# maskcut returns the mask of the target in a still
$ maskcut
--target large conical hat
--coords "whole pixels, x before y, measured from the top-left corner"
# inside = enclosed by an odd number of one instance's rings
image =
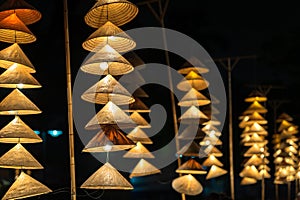
[[[256,155],[252,155],[247,161],[248,162],[245,162],[244,166],[255,165],[253,166],[258,166],[265,163],[264,159],[260,157],[259,157],[255,154]]]
[[[153,142],[147,135],[140,127],[136,127],[126,136],[129,138],[134,142],[139,142],[143,144],[153,144]]]
[[[133,103],[129,104],[129,108],[126,109],[125,107],[124,111],[127,112],[134,112],[145,113],[149,113],[151,110],[139,99],[141,98],[135,97],[135,101]]]
[[[248,185],[257,183],[257,180],[252,178],[246,177],[244,177],[241,182],[240,184],[243,185]]]
[[[24,24],[29,25],[27,24],[32,24],[40,20],[42,16],[40,12],[31,5],[26,2],[23,0],[8,0],[10,1],[5,1],[0,7],[0,21],[10,15],[14,13],[16,13],[19,18]]]
[[[129,36],[122,30],[118,27],[109,21],[99,28],[87,38],[85,42],[82,43],[83,48],[89,51],[97,52],[102,49],[105,45],[109,45],[110,46],[118,52],[125,52],[130,51],[135,48],[136,44],[132,39],[130,36]]]
[[[108,75],[102,79],[86,91],[85,91],[81,97],[84,100],[92,103],[101,104],[105,104],[109,102],[110,101],[114,102],[116,105],[120,105],[133,103],[135,101],[134,99],[126,89],[115,79],[110,75]]]
[[[285,120],[290,122],[293,121],[293,118],[289,115],[287,113],[283,113],[281,114],[277,117],[276,122],[280,123],[281,122],[283,121],[281,120]]]
[[[253,101],[263,102],[267,101],[267,97],[257,90],[254,90],[254,92],[253,90],[247,98],[245,98],[245,102],[255,102]]]
[[[210,119],[207,116],[196,107],[195,106],[191,106],[185,113],[181,115],[181,117],[179,119],[180,122],[184,124],[196,123],[200,123],[201,124],[208,121]]]
[[[134,168],[132,171],[132,172],[129,177],[131,178],[136,177],[151,175],[154,174],[162,172],[157,168],[151,164],[147,161],[143,159],[142,158]]]
[[[182,74],[187,74],[192,71],[196,73],[201,74],[208,73],[209,71],[209,69],[207,68],[205,68],[204,64],[198,59],[195,57],[191,57],[193,58],[188,59],[188,61],[184,63],[180,69],[177,71]]]
[[[213,155],[209,155],[207,159],[201,164],[204,166],[205,166],[209,167],[213,165],[216,165],[220,167],[223,167],[223,164]]]
[[[121,55],[114,49],[110,45],[106,44],[104,44],[99,51],[98,51],[86,60],[84,62],[81,66],[81,70],[87,73],[98,75],[105,75],[110,74],[114,76],[117,75],[121,75],[126,74],[134,70],[133,66]]]
[[[141,144],[143,143],[137,142],[135,147],[134,147],[131,149],[126,153],[125,153],[123,157],[126,158],[154,158],[154,155],[150,152],[149,151],[144,145]]]
[[[24,143],[37,143],[42,142],[42,139],[28,126],[17,116],[15,116],[15,118],[8,124],[0,130],[0,142],[5,143],[19,143],[17,142]]]
[[[203,77],[196,73],[192,71],[188,73],[182,81],[178,83],[177,88],[182,91],[188,91],[192,88],[193,88],[197,90],[202,90],[206,89],[209,85],[208,81],[206,81]]]
[[[180,100],[178,104],[179,106],[183,106],[188,107],[193,105],[197,106],[201,106],[206,105],[210,103],[210,100],[207,98],[202,94],[200,92],[193,88],[191,88],[185,96]]]
[[[259,179],[261,178],[259,173],[257,169],[253,164],[252,166],[248,166],[244,167],[244,168],[240,174],[238,174],[242,177],[246,177],[253,178],[257,180],[261,180]]]
[[[267,109],[263,106],[257,101],[254,101],[246,110],[243,114],[252,114],[254,112],[262,113],[263,114],[267,112]]]
[[[33,34],[27,27],[17,16],[15,13],[13,13],[5,18],[1,21],[0,22],[0,41],[10,43],[19,43],[23,44],[30,43],[36,41],[36,37]]]
[[[206,180],[218,177],[223,175],[227,173],[227,170],[225,170],[215,165],[212,165],[206,177]]]
[[[20,115],[37,114],[41,113],[41,112],[38,107],[27,98],[20,90],[16,89],[14,89],[10,94],[1,101],[0,106],[0,115]]]
[[[134,111],[130,116],[130,117],[136,124],[138,126],[141,128],[151,128],[151,126],[138,112]]]
[[[177,168],[176,173],[191,174],[205,174],[208,172],[206,171],[202,168],[202,167],[200,163],[199,163],[195,160],[191,158],[192,159],[190,159],[186,162],[181,165],[181,166]]]
[[[177,155],[189,156],[193,156],[197,157],[199,156],[200,146],[194,141],[191,143],[189,143],[182,147],[177,153]]]
[[[107,162],[102,166],[84,182],[81,186],[81,188],[88,189],[111,189],[128,190],[132,190],[133,186],[115,169],[112,165]]]
[[[32,73],[36,72],[34,67],[28,58],[17,43],[15,43],[0,51],[0,67],[3,68],[7,69],[12,65],[16,63],[23,67],[24,68],[29,72]]]
[[[294,125],[290,122],[286,120],[282,120],[278,129],[278,132],[281,132],[285,129],[290,128],[288,127],[292,126]]]
[[[199,129],[198,125],[192,124],[187,127],[179,134],[177,138],[179,139],[186,140],[200,139],[204,137],[206,135],[204,131],[200,128]]]
[[[138,13],[138,7],[129,1],[125,0],[97,0],[97,1],[84,17],[86,24],[94,28],[97,28],[104,24],[105,22],[110,21],[117,25],[117,26],[121,26],[129,22],[134,18],[135,18]]]
[[[11,186],[6,193],[2,199],[4,200],[13,199],[21,199],[30,197],[44,194],[52,192],[52,190],[38,181],[34,179],[28,175],[23,172],[21,172],[21,173],[16,180]]]
[[[172,181],[172,188],[176,191],[182,194],[191,195],[196,195],[200,194],[203,190],[203,188],[201,184],[190,174],[189,174],[177,178]]]

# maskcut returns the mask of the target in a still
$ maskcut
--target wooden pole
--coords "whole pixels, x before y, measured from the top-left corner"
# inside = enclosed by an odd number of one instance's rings
[[[279,200],[279,185],[277,184],[275,184],[275,200]]]
[[[291,200],[291,183],[289,180],[287,184],[288,190],[288,200]]]

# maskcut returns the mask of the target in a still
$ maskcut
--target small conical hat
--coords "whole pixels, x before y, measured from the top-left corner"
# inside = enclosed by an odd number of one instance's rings
[[[202,129],[197,126],[199,125],[192,124],[187,127],[179,134],[177,138],[179,139],[186,140],[200,139],[204,137],[206,132],[202,131]]]
[[[286,120],[282,120],[278,129],[278,132],[282,132],[283,130],[288,128],[294,124],[291,123]]]
[[[109,45],[105,44],[102,48],[86,60],[84,62],[81,66],[81,70],[87,73],[98,75],[105,75],[110,74],[115,76],[116,75],[121,75],[126,74],[134,70],[133,66],[121,55],[114,49]]]
[[[263,102],[267,101],[267,97],[257,90],[254,90],[254,91],[250,93],[250,94],[246,99],[245,97],[245,102],[255,102],[253,101]]]
[[[188,195],[192,195],[194,196],[200,194],[203,190],[203,188],[201,184],[190,174],[189,174],[177,178],[172,181],[172,188],[179,193]]]
[[[252,145],[244,154],[245,157],[251,157],[253,155],[258,154],[262,154],[264,151],[264,145],[256,144]]]
[[[204,151],[206,154],[210,155],[214,155],[216,157],[222,157],[223,155],[223,154],[219,149],[212,145],[210,145],[206,147]]]
[[[244,126],[250,126],[254,124],[252,123],[257,123],[261,125],[267,124],[269,122],[257,112],[253,112],[253,113],[246,118],[246,119],[244,118],[243,122],[245,119]],[[239,126],[242,128],[244,127]]]
[[[125,153],[123,157],[126,158],[155,158],[151,152],[149,152],[149,150],[139,142],[137,142],[135,147],[134,147],[131,149],[126,153]]]
[[[141,98],[135,97],[135,101],[133,103],[129,104],[129,108],[128,109],[124,109],[125,112],[134,112],[145,113],[149,113],[150,111],[150,109],[139,99]]]
[[[221,121],[218,120],[214,115],[210,115],[209,120],[209,121],[203,123],[203,125],[211,124],[217,126],[221,125]]]
[[[0,51],[0,67],[3,68],[7,69],[12,65],[15,63],[19,64],[21,66],[29,72],[32,73],[36,72],[34,67],[28,58],[17,43],[15,43]]]
[[[209,120],[209,118],[202,112],[196,107],[195,106],[191,106],[179,119],[180,122],[184,124],[190,124],[191,122],[198,123],[202,124],[203,123]]]
[[[128,190],[132,190],[133,186],[115,169],[112,165],[107,162],[102,166],[93,174],[82,184],[80,188],[89,189],[111,189]]]
[[[134,99],[126,89],[115,79],[110,75],[108,75],[102,79],[86,91],[85,91],[81,97],[84,100],[92,103],[101,104],[105,104],[109,102],[110,101],[114,102],[116,105],[120,105],[133,103],[135,101]]]
[[[132,172],[129,177],[131,178],[136,177],[151,175],[154,174],[162,172],[157,168],[151,164],[147,161],[143,159],[142,158],[134,168],[132,171]]]
[[[37,114],[41,113],[41,112],[38,107],[27,98],[20,90],[16,89],[14,89],[10,94],[1,101],[0,106],[0,115],[20,115]]]
[[[254,134],[250,136],[248,134],[245,138],[244,136],[244,139],[240,142],[244,144],[244,146],[251,146],[256,143],[259,144],[266,144],[269,142],[263,138],[265,137],[260,136],[256,133],[254,133]]]
[[[138,12],[138,7],[129,1],[125,0],[97,0],[97,1],[84,17],[86,24],[94,28],[97,28],[104,24],[105,22],[110,21],[117,25],[117,26],[121,26],[129,22],[134,18],[135,18]]]
[[[254,101],[246,110],[243,114],[252,114],[254,112],[262,113],[263,114],[267,112],[267,109],[263,106],[257,101]]]
[[[221,136],[221,132],[213,125],[211,124],[207,124],[202,128],[202,132],[203,130],[207,135],[211,136],[213,135],[218,137]]]
[[[264,164],[264,158],[263,160],[260,156],[259,158],[256,154],[254,155],[252,155],[247,161],[244,165],[244,166],[255,165],[253,166],[258,166],[262,164]]]
[[[82,43],[83,48],[89,51],[97,52],[102,49],[105,45],[109,45],[118,52],[125,52],[130,51],[135,48],[136,44],[132,39],[130,36],[129,36],[122,30],[112,23],[108,21],[104,25],[99,28],[87,38],[85,42]]]
[[[256,122],[254,122],[249,128],[249,129],[243,131],[243,134],[251,135],[255,133],[259,135],[260,136],[267,136],[268,134],[268,133],[261,125]]]
[[[276,120],[276,122],[280,123],[281,122],[283,121],[281,120],[292,121],[293,121],[293,118],[289,115],[287,113],[283,113],[281,114],[280,114]]]
[[[248,185],[257,183],[257,180],[252,178],[246,177],[244,177],[241,182],[240,184],[243,185]]]
[[[23,172],[21,172],[21,173],[16,180],[11,186],[6,193],[2,199],[4,200],[13,199],[19,199],[26,198],[30,197],[44,194],[52,192],[52,190],[38,181],[34,179],[28,175]]]
[[[202,146],[217,145],[215,146],[222,145],[222,141],[217,137],[214,135],[208,135],[210,136],[206,136],[202,141],[201,140],[199,144]]]
[[[206,177],[206,180],[218,177],[223,175],[227,173],[227,170],[225,170],[215,165],[212,165]]]
[[[129,138],[134,142],[139,142],[143,144],[153,144],[153,142],[147,135],[140,127],[136,127],[126,136]]]
[[[259,173],[257,169],[253,164],[252,166],[248,166],[244,167],[245,168],[241,171],[239,175],[242,177],[246,177],[253,178],[257,180],[259,180],[261,178]]]
[[[177,168],[176,173],[191,174],[205,174],[207,173],[202,167],[200,163],[199,163],[195,160],[191,158],[192,159],[190,159],[186,162],[181,165],[181,166]]]
[[[267,178],[271,178],[271,176],[268,172],[267,170],[263,169],[262,171],[261,169],[259,173],[261,177]]]
[[[0,158],[0,167],[3,168],[23,169],[43,169],[42,165],[19,143],[16,145],[11,149],[3,155]]]
[[[22,44],[31,43],[36,41],[36,37],[33,34],[21,20],[19,19],[15,13],[14,13],[0,21],[0,41],[10,43],[17,43]]]
[[[26,88],[40,88],[41,86],[39,82],[24,68],[21,66],[17,64],[13,64],[13,65],[0,75],[0,87],[7,88],[21,88],[19,89]]]
[[[213,155],[209,155],[207,159],[201,164],[204,166],[205,166],[209,167],[213,165],[216,165],[220,167],[223,167],[223,164]]]
[[[182,147],[177,153],[177,155],[189,156],[193,156],[198,157],[200,149],[200,146],[194,141],[191,143],[189,143]]]
[[[197,90],[202,90],[206,89],[209,85],[208,81],[206,81],[203,77],[198,74],[194,73],[196,72],[190,71],[180,83],[178,83],[177,88],[182,91],[188,91],[192,88],[196,89]]]
[[[151,126],[139,113],[135,111],[136,112],[133,112],[130,116],[130,117],[136,124],[138,126],[141,128],[151,128]]]
[[[193,105],[197,106],[201,106],[206,105],[210,103],[210,100],[207,98],[202,94],[200,92],[193,88],[191,88],[187,94],[179,101],[178,105],[181,106],[188,107]]]
[[[201,74],[208,73],[209,71],[209,70],[207,67],[206,69],[204,65],[198,58],[194,57],[191,57],[193,58],[188,59],[188,61],[184,63],[180,69],[177,71],[181,74],[187,74],[192,71],[196,73]]]
[[[24,24],[29,25],[27,24],[32,24],[40,20],[42,16],[40,12],[34,8],[34,7],[23,0],[8,0],[10,1],[6,1],[1,5],[0,10],[0,21],[10,15],[14,13],[16,13],[20,20],[23,21]]]
[[[42,139],[28,126],[17,116],[15,116],[15,118],[8,124],[0,130],[0,142],[5,143],[19,143],[17,142],[24,143],[37,143],[42,142]]]

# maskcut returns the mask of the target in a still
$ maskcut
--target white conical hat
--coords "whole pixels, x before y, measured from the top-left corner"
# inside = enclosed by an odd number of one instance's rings
[[[206,105],[210,103],[210,100],[207,98],[202,94],[200,92],[193,88],[191,88],[182,98],[179,102],[178,105],[181,106],[188,107],[193,105],[197,106],[201,106]]]
[[[157,168],[151,164],[147,161],[143,159],[141,159],[132,171],[132,172],[129,177],[131,178],[136,177],[150,175],[162,172]]]
[[[172,181],[172,188],[176,191],[182,194],[191,195],[196,195],[200,194],[203,190],[203,188],[201,184],[190,174],[189,174],[177,178]]]
[[[143,144],[153,144],[153,142],[147,135],[140,127],[136,127],[126,136],[129,138],[133,141],[136,142],[141,142]]]
[[[123,157],[126,158],[154,158],[154,155],[143,145],[141,144],[143,143],[137,142],[135,147],[134,147],[127,152],[125,153]]]
[[[130,117],[136,124],[138,126],[141,128],[151,128],[151,126],[139,113],[135,111],[136,112],[133,112],[130,116]]]
[[[206,177],[206,180],[218,177],[223,175],[227,173],[227,170],[225,170],[215,165],[212,165]]]
[[[183,113],[179,119],[180,122],[184,124],[190,124],[191,122],[198,123],[202,124],[202,123],[207,121],[210,119],[207,116],[196,107],[195,106],[191,106],[185,113]]]

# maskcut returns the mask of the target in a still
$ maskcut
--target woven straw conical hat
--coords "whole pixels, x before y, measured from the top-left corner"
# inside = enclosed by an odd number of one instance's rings
[[[212,136],[213,135],[218,137],[221,136],[221,133],[218,128],[217,129],[214,125],[210,124],[206,124],[202,129],[202,131],[204,131],[208,136]]]
[[[197,90],[202,90],[206,89],[209,85],[208,81],[207,81],[200,75],[192,71],[184,77],[182,81],[177,84],[177,88],[182,91],[188,91],[192,88],[196,89]]]
[[[206,171],[202,168],[202,167],[200,163],[199,163],[195,160],[191,158],[192,159],[190,159],[186,162],[181,165],[181,166],[177,168],[176,173],[191,174],[205,174],[208,172]]]
[[[132,171],[132,172],[129,177],[131,178],[136,177],[144,176],[160,173],[161,171],[157,168],[151,164],[147,161],[143,159],[142,158],[134,168]]]
[[[242,136],[245,135],[251,135],[255,133],[261,136],[267,136],[268,134],[268,133],[259,123],[255,122],[250,126],[250,127],[244,130]]]
[[[198,127],[198,125],[192,124],[187,127],[179,134],[177,138],[183,140],[202,139],[201,138],[205,137],[205,132],[203,132],[201,128]]]
[[[38,107],[27,98],[20,90],[16,89],[14,89],[10,94],[1,101],[0,106],[0,115],[19,115],[38,114],[42,112],[43,111],[40,111]]]
[[[191,88],[187,94],[179,101],[178,105],[181,106],[188,107],[193,105],[197,106],[201,106],[206,105],[210,103],[210,100],[207,98],[202,94],[200,92],[193,88]]]
[[[15,118],[8,124],[0,130],[0,142],[3,143],[19,143],[17,142],[24,143],[37,143],[42,142],[42,139],[28,126],[18,117],[20,116],[15,116]]]
[[[290,122],[286,120],[282,120],[278,129],[278,132],[282,132],[283,130],[287,129],[292,126],[294,125]]]
[[[138,126],[141,128],[151,128],[151,126],[139,113],[135,111],[136,112],[133,112],[130,116],[130,117],[136,124]]]
[[[133,141],[135,142],[139,142],[143,144],[153,144],[153,142],[147,135],[140,127],[136,127],[126,136],[129,138]]]
[[[204,166],[211,167],[209,166],[215,165],[221,167],[223,167],[223,164],[213,155],[209,155],[208,158],[201,164]]]
[[[81,97],[84,100],[92,103],[101,104],[105,104],[109,102],[110,101],[114,102],[117,105],[121,105],[133,103],[135,101],[134,99],[126,89],[115,79],[110,75],[108,75],[102,79],[91,87],[86,91],[85,91]]]
[[[115,169],[112,165],[107,162],[102,166],[84,182],[81,186],[81,188],[88,189],[108,189],[127,190],[132,190],[133,186]]]
[[[130,36],[129,36],[122,30],[112,23],[108,21],[104,25],[99,28],[87,38],[85,42],[82,43],[83,48],[89,51],[97,52],[102,49],[105,45],[109,45],[118,52],[125,52],[130,51],[135,48],[136,44]]]
[[[110,21],[117,25],[117,26],[121,26],[129,22],[134,18],[135,18],[138,13],[138,7],[129,1],[125,0],[98,0],[85,16],[84,19],[87,25],[88,25],[94,28],[97,28],[104,24],[105,22]]]
[[[27,70],[28,72],[32,73],[36,72],[34,67],[30,61],[17,43],[15,43],[0,51],[0,67],[3,68],[7,69],[16,62],[18,64]]]
[[[258,166],[265,163],[265,159],[264,159],[259,156],[258,157],[255,153],[255,155],[253,155],[246,161],[248,162],[245,162],[244,166],[255,165],[253,166]]]
[[[267,112],[267,109],[263,106],[257,101],[254,101],[246,110],[243,114],[252,114],[254,112],[262,113],[263,114]]]
[[[192,71],[196,73],[201,74],[208,73],[209,71],[209,69],[207,68],[205,68],[204,64],[198,59],[195,57],[191,57],[193,58],[188,59],[188,61],[184,63],[180,69],[177,71],[182,74],[187,74],[191,72]]]
[[[151,110],[142,102],[140,98],[136,97],[135,96],[135,101],[133,103],[129,104],[129,107],[124,109],[125,112],[132,112],[147,113],[151,112]]]
[[[177,155],[189,156],[193,156],[198,157],[200,149],[200,146],[194,141],[191,143],[189,143],[182,147],[177,153]]]
[[[19,199],[26,198],[30,197],[44,194],[52,192],[52,190],[38,181],[34,179],[28,175],[23,172],[21,172],[21,173],[16,180],[11,186],[6,193],[2,199],[4,200],[13,199]]]
[[[207,116],[196,107],[195,106],[191,106],[184,114],[183,113],[179,119],[180,122],[184,124],[191,124],[191,122],[197,123],[201,124],[208,121],[210,119]]]
[[[150,152],[149,151],[144,145],[141,144],[143,143],[137,142],[135,147],[134,147],[131,149],[126,153],[125,153],[123,157],[126,158],[154,158],[154,155]]]
[[[227,170],[225,170],[215,165],[212,165],[206,177],[206,180],[218,177],[223,175],[227,173]]]
[[[245,168],[242,170],[243,171],[239,173],[240,177],[246,177],[253,178],[257,180],[260,180],[261,177],[257,169],[254,165],[250,166],[243,167]]]
[[[251,157],[253,155],[258,154],[262,154],[264,151],[264,145],[256,144],[252,145],[244,154],[245,157]]]
[[[196,195],[200,194],[203,190],[203,188],[201,184],[190,174],[189,174],[177,178],[172,181],[172,188],[176,191],[182,194],[191,195]]]
[[[204,151],[206,154],[210,155],[214,155],[216,157],[222,157],[223,155],[223,154],[219,149],[212,145],[210,145],[206,147]]]
[[[10,43],[18,43],[22,44],[31,43],[36,41],[36,37],[33,34],[26,26],[17,16],[15,13],[14,13],[0,21],[0,41]]]
[[[244,185],[249,185],[257,183],[257,180],[252,178],[246,177],[244,177],[241,181],[241,183],[239,184]]]
[[[257,90],[254,90],[254,92],[253,90],[247,98],[245,98],[245,102],[255,102],[253,101],[263,102],[267,101],[267,97]]]
[[[3,168],[23,169],[43,169],[42,165],[19,143],[16,145],[11,149],[3,155],[0,158],[0,167]]]

